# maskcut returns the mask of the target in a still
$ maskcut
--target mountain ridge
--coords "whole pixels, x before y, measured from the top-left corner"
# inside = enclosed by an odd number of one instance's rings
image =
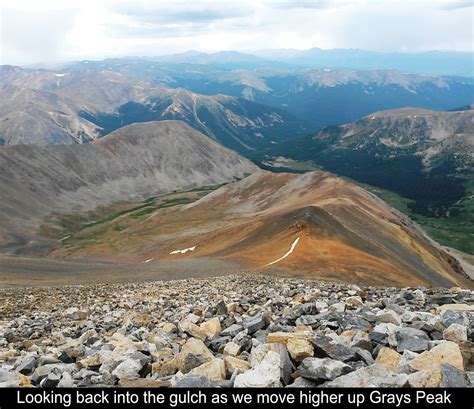
[[[37,144],[90,142],[122,126],[135,122],[172,119],[184,120],[193,127],[226,146],[238,151],[253,150],[260,146],[267,146],[283,138],[308,133],[309,125],[280,109],[272,108],[243,99],[222,95],[202,95],[180,88],[170,88],[144,81],[132,79],[119,72],[89,69],[69,73],[35,72],[30,73],[16,67],[0,67],[0,97],[6,102],[0,109],[0,134],[3,144],[17,144],[22,143]]]
[[[241,264],[243,269],[285,275],[341,281],[401,286],[411,283],[450,286],[457,284],[470,285],[469,278],[456,257],[442,248],[405,216],[362,188],[327,173],[313,172],[300,175],[259,171],[240,181],[228,184],[187,205],[158,209],[147,218],[145,223],[136,223],[132,217],[119,219],[123,230],[118,232],[104,227],[101,231],[105,232],[96,243],[88,244],[78,236],[73,245],[57,249],[50,256],[55,258],[86,257],[91,253],[100,259],[133,261],[146,260],[156,264],[183,261],[217,260]]]
[[[174,190],[191,189],[199,186],[224,183],[243,176],[256,170],[255,165],[206,137],[181,121],[161,121],[131,125],[123,128],[92,144],[36,146],[26,145],[0,147],[0,185],[5,197],[0,205],[2,225],[0,240],[2,249],[13,252],[37,246],[35,240],[38,223],[51,212],[84,209],[123,200],[136,200],[170,192]]]

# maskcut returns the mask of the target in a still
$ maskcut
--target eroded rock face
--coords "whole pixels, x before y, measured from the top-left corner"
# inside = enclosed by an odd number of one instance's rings
[[[241,275],[216,278],[132,284],[91,286],[0,290],[0,311],[4,319],[0,323],[0,386],[83,387],[123,385],[173,387],[245,386],[258,387],[372,386],[389,387],[451,387],[474,386],[473,314],[469,306],[474,302],[474,294],[470,290],[373,288],[290,279]]]

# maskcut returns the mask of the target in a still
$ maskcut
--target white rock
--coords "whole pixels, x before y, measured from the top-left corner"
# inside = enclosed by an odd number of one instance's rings
[[[261,362],[252,369],[236,376],[234,384],[234,387],[281,387],[280,378],[280,356],[277,352],[269,351]]]
[[[329,311],[338,313],[342,313],[344,312],[346,308],[346,304],[343,302],[338,302],[329,306]]]
[[[74,386],[74,382],[71,376],[68,372],[63,372],[61,379],[58,384],[57,387],[60,388],[69,388]]]
[[[139,361],[134,359],[128,358],[128,359],[119,364],[112,373],[112,375],[116,376],[120,379],[134,379],[139,378],[139,371],[143,368]]]
[[[391,310],[381,310],[383,311],[379,311],[376,315],[377,322],[382,323],[390,323],[398,326],[401,325],[402,321],[399,315],[398,314]]]

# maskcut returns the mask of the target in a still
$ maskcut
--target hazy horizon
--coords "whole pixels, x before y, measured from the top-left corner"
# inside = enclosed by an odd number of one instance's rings
[[[82,60],[97,60],[126,56],[149,57],[180,53],[192,50],[208,53],[223,51],[235,51],[251,54],[262,50],[355,49],[366,51],[412,53],[439,51],[472,53],[472,20],[473,6],[469,0],[439,0],[430,2],[401,0],[396,1],[354,0],[243,1],[239,2],[195,1],[129,1],[125,0],[69,1],[48,0],[40,2],[29,0],[3,1],[0,11],[0,64],[22,65],[53,64]]]
[[[210,55],[222,53],[230,53],[235,52],[244,55],[254,56],[261,58],[263,62],[273,62],[278,63],[277,59],[272,60],[272,57],[268,57],[256,55],[261,52],[268,52],[268,53],[280,51],[297,52],[303,52],[318,49],[325,51],[355,51],[385,54],[416,55],[435,53],[470,54],[474,54],[468,51],[435,50],[417,51],[404,51],[384,52],[352,48],[342,49],[343,48],[324,49],[317,47],[312,47],[300,50],[296,49],[271,48],[263,50],[220,50],[211,52],[207,52],[198,50],[189,50],[173,53],[162,53],[154,55],[119,55],[106,57],[82,58],[58,61],[50,62],[39,61],[20,64],[0,63],[0,65],[9,66],[17,66],[21,68],[34,69],[59,69],[72,63],[85,61],[98,62],[109,59],[140,59],[152,61],[157,58],[184,55],[188,53],[198,53]],[[335,68],[345,68],[349,69],[352,67],[346,66],[334,67]],[[298,67],[298,63],[294,63],[294,67]],[[320,67],[324,67],[323,63]],[[288,63],[291,68],[290,63]],[[397,68],[392,68],[396,70]]]

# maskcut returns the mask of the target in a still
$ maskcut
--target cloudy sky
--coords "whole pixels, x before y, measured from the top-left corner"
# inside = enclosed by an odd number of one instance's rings
[[[150,56],[194,50],[209,52],[224,50],[236,50],[247,51],[272,48],[357,48],[381,51],[402,51],[411,52],[433,50],[473,51],[473,8],[471,0],[296,0],[290,1],[268,0],[173,1],[147,0],[0,0],[0,64],[14,64],[49,63],[80,59],[97,59],[116,56]]]

